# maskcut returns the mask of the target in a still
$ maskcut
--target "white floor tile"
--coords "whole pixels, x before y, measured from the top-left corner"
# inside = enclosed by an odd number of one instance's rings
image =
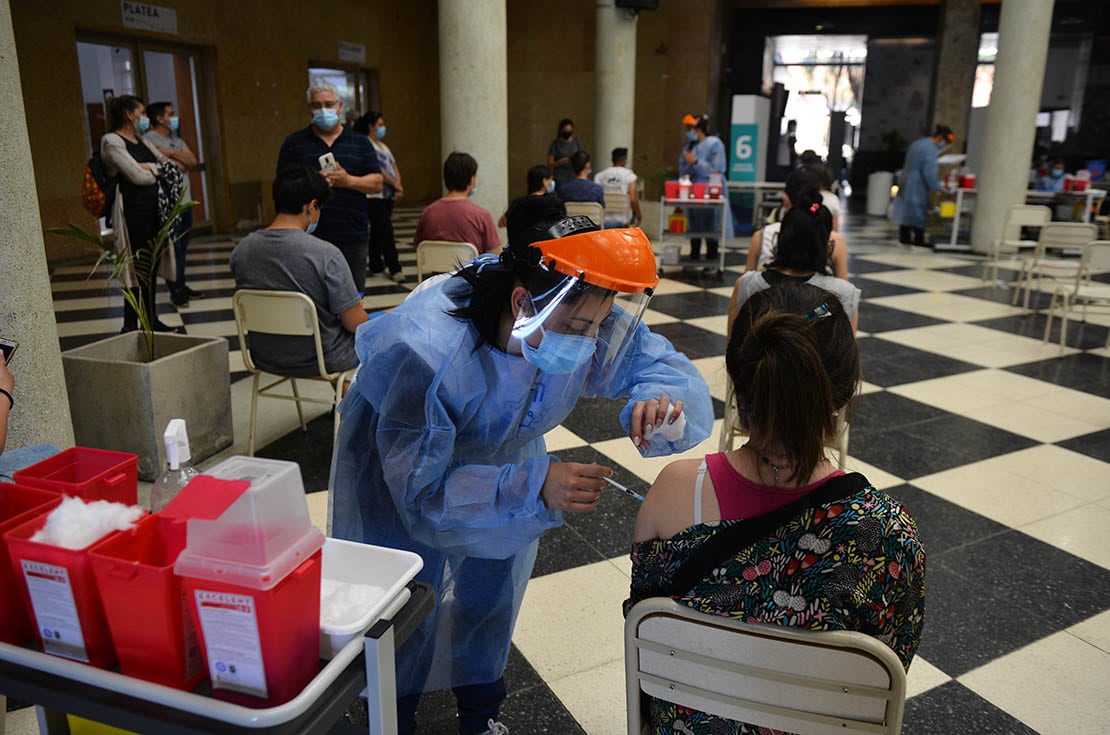
[[[924,268],[934,268],[957,267],[977,262],[973,260],[932,253],[900,252],[893,252],[862,256],[862,260],[883,264],[900,266],[907,269]]]
[[[659,324],[671,323],[677,321],[675,317],[647,308],[642,315],[642,320],[644,324],[650,327]]]
[[[917,293],[875,298],[867,302],[956,322],[970,322],[1025,313],[1022,309],[981,299],[949,293]],[[866,303],[861,309],[866,315]]]
[[[932,270],[909,270],[907,271],[883,272],[866,274],[865,278],[881,282],[929,291],[950,291],[961,289],[976,288],[982,286],[982,282],[979,278]],[[866,286],[861,286],[866,294]]]
[[[1056,446],[1040,445],[982,462],[980,464],[993,467],[1003,467],[1008,472],[1090,502],[1110,498],[1110,465],[1082,454]]]
[[[662,278],[657,286],[654,290],[655,295],[664,295],[693,292],[702,290],[700,287],[679,281],[667,278]]]
[[[1092,425],[1097,429],[1110,428],[1110,400],[1084,392],[1065,388],[1061,388],[1052,392],[1026,399],[1023,402],[1031,406]]]
[[[318,492],[310,492],[306,494],[306,499],[312,524],[316,528],[325,533],[327,532],[327,509],[329,492],[327,490]]]
[[[583,439],[561,425],[544,435],[548,451],[553,452],[587,445],[588,443]]]
[[[727,313],[718,315],[685,320],[685,323],[697,327],[699,327],[723,336],[728,336],[727,321]]]
[[[852,440],[849,436],[849,456],[844,469],[849,472],[858,472],[864,475],[876,489],[883,490],[903,484],[905,480],[851,456]]]
[[[39,735],[39,730],[34,707],[27,708],[7,713],[5,724],[4,735]]]
[[[1052,443],[1093,432],[1103,427],[1033,405],[1028,401],[998,403],[988,407],[968,407],[960,413],[968,418],[1046,443]]]
[[[1055,384],[1002,370],[988,369],[951,376],[951,380],[981,393],[997,396],[1003,400],[1019,401],[1045,394],[1060,389]]]
[[[957,414],[965,414],[970,411],[996,405],[1006,401],[1000,396],[982,391],[957,380],[957,375],[894,386],[888,392]]]
[[[909,699],[950,681],[952,678],[920,656],[915,656],[907,674],[906,698]]]
[[[1105,732],[1110,719],[1110,697],[1106,696],[1110,673],[1110,655],[1065,632],[1059,632],[959,677],[959,682],[1043,735],[1066,735]]]
[[[629,595],[629,580],[608,561],[603,561],[534,579],[529,582],[512,640],[540,675],[549,682],[593,669],[604,664],[623,660],[623,626],[622,603]]]
[[[627,719],[625,673],[623,656],[620,660],[610,662],[589,670],[548,683],[554,693],[588,735],[625,735],[627,731]]]
[[[710,357],[691,361],[708,384],[711,397],[722,401],[726,398],[728,378],[723,358],[717,357]]]
[[[860,390],[860,395],[865,395],[869,393],[879,392],[879,391],[883,390],[880,386],[870,383],[866,381],[861,381]]]
[[[1080,639],[1110,655],[1110,609],[1091,617],[1067,629],[1068,633]]]
[[[1110,526],[1110,511],[1094,502],[1039,521],[1020,527],[1020,531],[1110,570],[1110,545],[1106,541],[1106,533]]]

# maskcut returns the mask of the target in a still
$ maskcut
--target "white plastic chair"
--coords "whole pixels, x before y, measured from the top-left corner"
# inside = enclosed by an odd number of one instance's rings
[[[255,448],[257,405],[259,396],[294,401],[302,430],[307,430],[301,403],[312,403],[332,406],[335,417],[333,435],[338,433],[339,414],[336,409],[343,395],[343,386],[352,381],[355,369],[339,372],[327,372],[315,304],[307,295],[299,292],[244,289],[236,291],[233,300],[233,311],[245,366],[253,375],[253,380],[248,455],[253,456]],[[314,376],[284,376],[276,373],[278,380],[260,387],[263,371],[257,367],[248,345],[247,335],[252,333],[309,337],[313,337],[319,374]],[[330,400],[300,396],[296,380],[325,381],[334,389],[334,398]],[[291,385],[292,395],[274,392],[275,388],[287,382]]]
[[[901,732],[907,677],[899,659],[888,646],[863,633],[847,631],[812,631],[787,627],[748,623],[696,611],[667,598],[649,598],[634,605],[625,622],[626,691],[629,735],[641,735],[641,695],[646,695],[733,721],[804,735],[881,734],[896,735]]]
[[[737,437],[747,436],[747,432],[739,425],[739,414],[736,406],[735,391],[731,378],[727,377],[725,408],[719,440],[718,451],[725,452],[733,450]],[[842,470],[846,468],[850,430],[850,425],[846,418],[845,414],[842,410],[838,415],[835,443],[828,446],[837,452],[837,460],[838,468]]]
[[[1001,238],[992,242],[989,258],[984,264],[983,280],[993,283],[997,280],[1000,257],[1003,254],[1019,254],[1023,250],[1030,250],[1036,247],[1036,241],[1021,239],[1022,227],[1040,228],[1052,220],[1050,207],[1034,205],[1014,205],[1009,208],[1002,232]]]
[[[1081,320],[1086,320],[1088,306],[1110,307],[1110,284],[1093,281],[1090,276],[1094,273],[1110,271],[1110,240],[1101,240],[1088,243],[1084,249],[1074,281],[1070,286],[1060,285],[1055,288],[1049,307],[1043,341],[1044,345],[1048,343],[1053,318],[1058,312],[1061,319],[1060,344],[1061,354],[1065,348],[1069,314],[1076,306],[1081,307]],[[1105,346],[1110,349],[1110,335]]]
[[[423,240],[416,247],[417,261],[417,280],[421,281],[428,275],[455,271],[460,265],[468,262],[479,256],[478,248],[471,243],[434,240]]]
[[[607,191],[604,193],[605,203],[603,217],[607,220],[619,220],[626,225],[629,222],[631,214],[630,207],[630,197],[625,193],[611,192]]]
[[[1079,268],[1079,261],[1075,259],[1068,260],[1047,258],[1047,249],[1082,249],[1089,243],[1097,239],[1097,228],[1094,224],[1070,222],[1049,222],[1042,227],[1038,240],[1031,256],[1022,258],[1019,274],[1013,285],[1014,291],[1011,302],[1015,306],[1020,292],[1024,290],[1023,308],[1029,309],[1030,293],[1034,286],[1040,294],[1042,281],[1073,277]]]
[[[565,205],[567,216],[587,216],[599,227],[603,227],[604,219],[604,210],[601,205],[595,202],[566,202]]]

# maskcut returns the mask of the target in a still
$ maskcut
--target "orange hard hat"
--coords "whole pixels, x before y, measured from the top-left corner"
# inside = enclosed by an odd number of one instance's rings
[[[627,293],[644,292],[654,288],[659,282],[655,257],[650,241],[640,228],[615,228],[575,234],[556,239],[539,241],[532,244],[541,250],[544,262],[553,269],[568,276],[579,277],[586,283],[609,290]]]
[[[686,114],[682,120],[682,126],[697,126],[699,122],[698,118],[691,114]]]

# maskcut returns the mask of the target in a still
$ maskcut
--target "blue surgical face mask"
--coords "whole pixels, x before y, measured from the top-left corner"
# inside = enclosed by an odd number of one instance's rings
[[[312,221],[308,224],[306,232],[309,234],[313,234],[317,228],[320,216],[319,212],[317,212],[317,217],[315,221]],[[310,211],[310,217],[311,215],[311,209]]]
[[[692,130],[687,130],[685,133],[685,137],[688,142],[697,142],[697,137],[696,133]]]
[[[168,127],[175,133],[179,132],[180,121],[177,116],[170,116],[168,123]]]
[[[339,120],[338,110],[323,108],[318,110],[314,110],[312,114],[313,123],[319,130],[331,130],[338,124]]]
[[[137,130],[140,134],[147,132],[150,128],[150,121],[148,117],[144,116],[139,118],[139,119],[135,126]]]
[[[472,188],[468,194],[468,197],[472,197],[477,193],[478,189],[478,185],[475,182],[475,184]]]
[[[547,193],[553,193],[555,190],[555,183],[553,179],[549,179],[546,184],[545,188]]]
[[[542,339],[539,347],[533,347],[525,340],[521,341],[523,355],[527,361],[545,373],[556,374],[569,374],[589,362],[596,351],[596,338],[577,335],[566,335],[541,329]]]
[[[1051,174],[1052,178],[1059,178],[1063,177],[1065,173],[1065,169],[1055,169],[1055,168],[1051,170]]]
[[[383,124],[375,131],[376,137],[381,140],[385,138],[387,129],[385,125]]]

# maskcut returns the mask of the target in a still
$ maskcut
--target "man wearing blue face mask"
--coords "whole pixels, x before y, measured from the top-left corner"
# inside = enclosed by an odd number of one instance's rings
[[[151,127],[143,136],[144,140],[150,143],[184,172],[184,202],[192,199],[189,172],[198,165],[198,160],[180,134],[180,123],[172,102],[154,102],[145,109]],[[190,299],[203,298],[203,294],[188,287],[185,280],[186,254],[193,222],[193,209],[188,207],[180,216],[175,227],[174,246],[176,265],[175,281],[167,283],[174,306],[179,308],[187,306]]]
[[[1063,159],[1057,158],[1052,163],[1051,167],[1046,175],[1039,178],[1035,188],[1037,191],[1048,192],[1063,192],[1066,173],[1066,165]]]
[[[290,163],[297,163],[312,169],[322,171],[333,191],[333,195],[322,211],[315,235],[333,244],[343,253],[359,292],[364,291],[367,266],[369,228],[366,195],[381,192],[383,184],[377,153],[365,135],[359,135],[342,124],[343,104],[336,86],[317,78],[306,91],[307,108],[312,120],[310,125],[289,135],[282,144],[277,163],[278,172]],[[335,164],[323,169],[328,153]]]
[[[358,326],[368,320],[345,259],[334,247],[312,235],[321,217],[321,210],[334,194],[321,174],[298,164],[291,164],[280,171],[273,184],[272,192],[276,215],[269,227],[253,232],[242,239],[231,253],[229,264],[238,289],[293,291],[307,295],[315,303],[326,367],[329,372],[342,372],[358,365],[354,347],[354,334]],[[319,371],[313,337],[250,334],[250,354],[258,368],[286,375],[317,375]]]

